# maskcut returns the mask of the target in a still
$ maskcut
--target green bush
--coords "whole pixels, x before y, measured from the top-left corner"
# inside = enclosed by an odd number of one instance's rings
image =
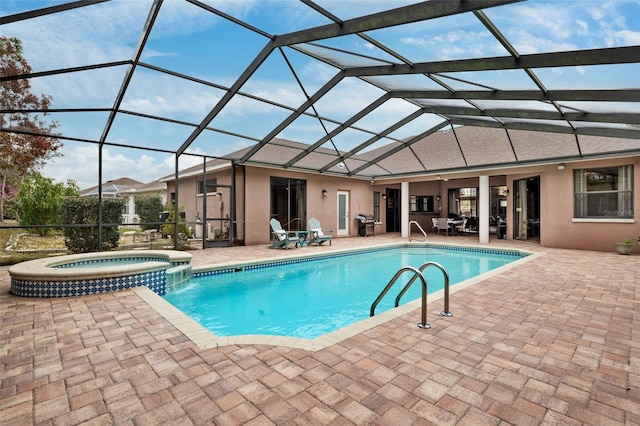
[[[135,196],[135,205],[136,211],[140,219],[141,227],[142,230],[153,229],[157,229],[158,225],[147,225],[146,223],[158,222],[160,215],[163,210],[163,204],[160,196],[143,195],[143,196]]]
[[[169,210],[169,215],[165,222],[165,225],[162,225],[162,234],[170,236],[172,238],[174,238],[175,226],[175,208],[171,206],[166,208],[168,212]],[[187,237],[191,237],[181,207],[179,207],[179,216],[178,227],[179,233]]]
[[[73,181],[68,181],[66,185],[62,183],[55,183],[52,179],[44,177],[38,173],[33,173],[25,178],[19,186],[19,192],[15,200],[14,206],[18,216],[20,224],[25,226],[44,225],[57,225],[63,223],[61,219],[61,209],[64,197],[76,197],[80,194],[77,184]],[[52,226],[47,228],[37,228],[35,232],[42,236],[48,235],[52,233],[54,229]]]
[[[99,203],[97,198],[69,198],[63,200],[62,219],[64,224],[85,225],[95,225],[84,227],[70,227],[64,229],[65,243],[69,250],[75,253],[81,253],[107,250],[117,247],[120,236],[118,227],[121,223],[121,216],[124,206],[124,201],[118,198],[102,199],[102,223],[107,225],[102,225],[102,247],[99,247],[98,219],[99,215]]]

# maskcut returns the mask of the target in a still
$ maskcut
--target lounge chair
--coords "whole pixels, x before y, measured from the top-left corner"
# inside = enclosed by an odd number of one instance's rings
[[[320,223],[318,219],[314,218],[311,218],[308,220],[309,224],[309,244],[313,244],[320,245],[326,241],[329,241],[330,246],[332,239],[332,234],[333,230],[323,230]]]
[[[288,249],[288,245],[292,243],[295,244],[296,249],[299,240],[298,236],[294,233],[285,231],[282,227],[280,222],[274,218],[270,220],[270,224],[272,231],[272,240],[271,245],[267,248],[283,248]]]

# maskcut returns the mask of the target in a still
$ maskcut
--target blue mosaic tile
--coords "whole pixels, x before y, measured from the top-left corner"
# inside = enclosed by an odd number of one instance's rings
[[[520,258],[528,256],[528,254],[513,250],[503,250],[453,246],[428,244],[408,244],[401,245],[382,247],[338,253],[333,253],[310,257],[305,257],[275,261],[271,262],[247,265],[243,265],[241,269],[248,270],[259,269],[286,265],[347,256],[352,256],[365,253],[369,253],[387,250],[393,248],[403,248],[418,249],[433,248],[456,251],[477,252],[492,254],[507,255]],[[194,273],[193,277],[203,277],[218,274],[234,273],[235,268],[227,268],[225,269]]]
[[[157,294],[164,295],[166,291],[166,274],[164,270],[111,278],[104,278],[92,280],[44,281],[26,281],[12,278],[11,283],[11,293],[18,296],[29,297],[41,297],[46,298],[80,296],[84,295],[104,293],[117,290],[122,290],[144,285],[148,287]]]

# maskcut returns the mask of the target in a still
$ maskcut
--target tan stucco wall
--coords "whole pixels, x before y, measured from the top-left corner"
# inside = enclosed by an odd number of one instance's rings
[[[581,162],[565,163],[565,170],[558,170],[556,165],[547,166],[539,173],[541,197],[540,202],[540,244],[547,247],[609,251],[615,251],[614,243],[619,241],[626,237],[637,238],[640,234],[640,163],[640,155],[621,159],[588,161]],[[621,165],[634,165],[634,223],[625,223],[613,220],[609,222],[601,220],[595,220],[588,222],[578,222],[573,219],[574,209],[574,186],[573,175],[575,169],[607,167]],[[510,175],[508,179],[510,189],[514,180],[537,175],[530,174],[526,175]],[[511,207],[513,191],[509,195],[508,203]],[[508,223],[509,230],[512,225]]]
[[[614,243],[626,237],[637,238],[640,232],[640,155],[618,159],[596,160],[566,163],[564,170],[558,170],[556,164],[532,166],[515,169],[487,170],[490,186],[506,185],[510,190],[507,196],[507,238],[513,236],[513,181],[534,176],[540,176],[540,245],[551,247],[611,251],[615,250]],[[355,219],[359,213],[373,214],[373,191],[385,194],[387,188],[400,189],[399,179],[392,181],[377,180],[373,186],[368,180],[345,179],[337,177],[258,167],[236,167],[237,217],[237,238],[248,245],[270,243],[270,176],[307,180],[307,218],[317,217],[325,229],[337,230],[337,191],[346,191],[349,195],[349,236],[357,236],[358,228]],[[604,167],[634,164],[634,204],[635,220],[630,223],[597,220],[585,223],[574,220],[573,173],[574,169]],[[421,180],[410,178],[409,195],[432,195],[441,197],[442,209],[434,214],[410,214],[409,219],[417,221],[427,233],[431,232],[431,217],[447,217],[447,194],[449,188],[478,187],[479,178],[468,173],[458,176],[451,175],[438,179],[432,175]],[[188,222],[195,222],[198,213],[202,218],[201,198],[194,196],[197,186],[195,176],[181,181],[179,195],[180,205],[184,207]],[[385,202],[381,200],[381,222],[375,226],[376,234],[386,233],[386,215]],[[216,217],[220,214],[218,197],[209,197],[208,217]],[[218,179],[218,184],[231,184],[231,175],[228,169],[209,175]],[[223,203],[222,216],[230,213],[230,196],[228,188],[221,188]],[[168,182],[168,193],[173,192],[173,182]],[[322,189],[327,190],[327,196],[323,198]]]
[[[195,175],[187,177],[181,179],[178,191],[178,205],[184,210],[186,220],[189,226],[195,229],[197,219],[204,219],[205,215],[203,196],[196,194],[200,191],[198,181],[202,181],[202,175]],[[218,187],[217,191],[223,194],[215,196],[211,194],[207,195],[206,218],[225,218],[230,216],[231,201],[230,194],[230,188]],[[218,185],[231,185],[231,176],[229,168],[212,174],[210,172],[208,179],[216,177]],[[210,225],[213,234],[213,229],[218,228],[222,229],[230,223],[225,221],[212,220]],[[168,195],[175,192],[175,186],[173,181],[168,181],[167,186]],[[236,171],[241,173],[241,167]]]
[[[438,201],[434,201],[436,211],[433,213],[409,213],[409,221],[415,221],[427,232],[432,231],[432,217],[447,217],[449,214],[447,198],[449,189],[468,188],[479,187],[479,178],[475,177],[471,178],[466,177],[461,179],[435,180],[423,182],[411,182],[409,186],[409,191],[410,195],[434,196],[435,197],[440,196],[441,198],[439,203],[441,208],[438,210]],[[502,175],[500,176],[491,176],[489,180],[490,187],[506,185],[506,177]],[[395,186],[400,189],[400,184]],[[387,185],[391,187],[394,185]]]
[[[355,223],[355,216],[359,213],[371,214],[373,210],[373,188],[368,181],[349,179],[345,179],[329,176],[302,173],[275,169],[251,167],[246,169],[246,208],[245,245],[269,243],[271,233],[269,224],[270,216],[270,176],[300,179],[305,179],[307,183],[307,218],[316,217],[325,229],[333,229],[336,238],[337,222],[337,191],[345,191],[349,192],[349,236],[357,236],[357,227]],[[382,231],[382,227],[378,225],[375,232]],[[323,197],[322,192],[324,188],[327,192],[327,196]]]

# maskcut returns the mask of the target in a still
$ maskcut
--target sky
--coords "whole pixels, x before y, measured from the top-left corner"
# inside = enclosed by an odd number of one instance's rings
[[[194,130],[178,121],[199,124],[268,41],[264,34],[258,34],[182,0],[165,0],[141,58],[144,63],[188,75],[197,81],[178,79],[145,66],[136,68],[120,107],[135,114],[118,114],[105,139],[110,143],[138,147],[149,146],[162,150],[176,150]],[[115,0],[100,4],[1,26],[0,34],[22,39],[23,54],[35,72],[131,59],[152,3],[148,0]],[[622,46],[640,45],[640,1],[533,0],[483,11],[521,54]],[[299,106],[337,72],[334,67],[287,48],[285,54],[296,74],[292,73],[280,52],[273,52],[240,91],[270,101],[266,102],[237,95],[210,125],[222,132],[203,132],[185,152],[221,156],[259,141],[292,112],[278,105]],[[415,62],[508,55],[472,13],[370,32],[370,36]],[[32,91],[53,97],[51,108],[113,108],[127,68],[120,66],[31,79]],[[208,1],[203,2],[268,34],[282,34],[330,23],[326,18],[296,0]],[[303,116],[277,136],[310,144],[383,94],[381,90],[357,79],[346,79],[317,103],[317,113],[331,119],[322,126],[318,120]],[[174,173],[174,154],[107,145],[102,151],[104,181],[125,176],[146,183]],[[535,71],[550,89],[640,87],[640,70],[637,66],[552,68]],[[98,147],[94,144],[64,140],[63,156],[50,160],[40,172],[57,181],[75,180],[82,189],[97,184]],[[50,114],[60,124],[56,131],[70,138],[99,140],[105,130],[106,112]],[[328,53],[320,46],[308,47],[352,65],[380,65],[391,57],[360,37],[349,36],[317,43],[359,52],[361,57]],[[345,20],[414,2],[396,0],[316,1],[319,5]],[[455,77],[505,89],[533,89],[531,80],[521,71],[458,73]],[[391,100],[356,126],[378,132],[417,108],[403,100]],[[3,0],[0,4],[0,16],[51,6],[65,1]],[[441,121],[439,117],[426,115],[390,135],[399,139],[418,134]],[[423,76],[407,76],[400,81],[380,77],[380,82],[390,87],[439,88]],[[334,144],[345,151],[369,138],[371,134],[354,129],[337,136]],[[201,156],[183,156],[179,168],[202,163]],[[173,123],[144,118],[140,115],[161,116],[178,122]],[[449,82],[455,89],[467,89],[465,84],[453,79]],[[207,80],[217,86],[204,85],[196,80]]]

